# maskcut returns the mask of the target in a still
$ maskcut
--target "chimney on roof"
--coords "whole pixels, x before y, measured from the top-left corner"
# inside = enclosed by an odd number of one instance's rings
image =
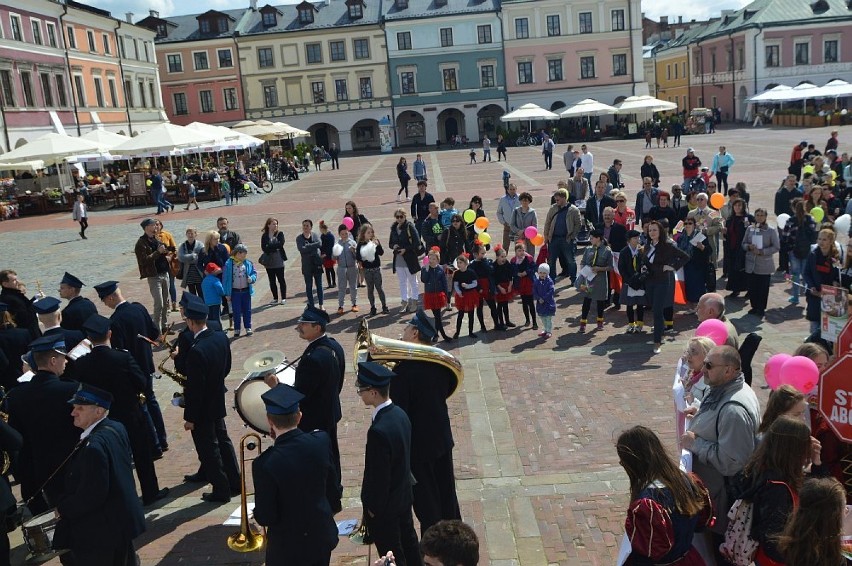
[[[667,26],[668,26],[668,16],[660,16],[660,26],[664,28]]]
[[[682,24],[683,22],[683,16],[681,15],[679,16],[678,17],[678,24]]]
[[[133,23],[132,20],[134,13],[132,12],[126,12],[125,17],[127,23],[131,24]]]
[[[159,12],[155,10],[149,10],[149,16],[155,18],[159,18]]]
[[[250,9],[253,11],[257,11],[257,0],[250,0]]]

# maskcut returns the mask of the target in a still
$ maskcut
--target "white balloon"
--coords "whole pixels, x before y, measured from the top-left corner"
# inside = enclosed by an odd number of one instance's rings
[[[332,253],[333,257],[337,257],[341,255],[343,251],[343,247],[339,244],[334,244],[333,248],[332,249]]]
[[[790,215],[785,213],[778,215],[777,219],[777,223],[778,229],[784,229],[788,220],[790,219]]]
[[[834,226],[838,234],[845,235],[849,235],[850,225],[852,225],[852,217],[850,217],[850,214],[844,214],[835,220]]]
[[[474,230],[476,234],[479,234],[486,231],[478,226],[474,225]]]

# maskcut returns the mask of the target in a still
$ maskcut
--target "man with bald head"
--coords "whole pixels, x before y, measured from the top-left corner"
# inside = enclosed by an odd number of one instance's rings
[[[739,349],[739,342],[738,333],[735,327],[724,315],[725,307],[724,297],[717,293],[706,293],[700,298],[696,308],[696,314],[700,322],[710,319],[718,319],[725,323],[728,333],[728,337],[726,344],[736,349]]]

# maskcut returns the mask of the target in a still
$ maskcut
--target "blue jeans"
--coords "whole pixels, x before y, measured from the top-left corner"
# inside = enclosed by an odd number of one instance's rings
[[[577,274],[577,266],[575,258],[576,245],[574,241],[569,241],[563,237],[553,237],[548,245],[548,263],[550,267],[550,276],[555,282],[557,275],[556,266],[557,258],[564,269],[567,265],[568,276],[571,278],[572,282],[576,280]]]
[[[165,193],[161,192],[157,201],[157,214],[162,213],[164,210],[169,209],[174,206],[170,202],[166,200]]]
[[[250,287],[242,290],[232,289],[231,298],[232,307],[234,322],[234,332],[239,333],[243,324],[247,330],[252,328],[251,315],[251,296]]]
[[[323,305],[324,298],[323,297],[322,276],[322,272],[315,272],[310,274],[303,274],[304,276],[307,297],[309,305],[314,306],[314,301],[313,286],[316,285],[316,289],[317,301],[320,307]]]

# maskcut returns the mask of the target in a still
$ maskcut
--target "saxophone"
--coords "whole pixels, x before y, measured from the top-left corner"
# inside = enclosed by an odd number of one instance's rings
[[[173,404],[177,402],[177,406],[184,407],[184,395],[183,391],[187,382],[187,377],[175,370],[166,369],[165,364],[171,359],[171,355],[175,352],[176,348],[177,339],[173,342],[168,341],[167,336],[172,333],[173,322],[167,328],[163,335],[162,341],[162,345],[168,349],[169,353],[160,363],[157,368],[160,373],[170,378],[178,384],[181,388],[181,392],[175,392],[173,396]]]

